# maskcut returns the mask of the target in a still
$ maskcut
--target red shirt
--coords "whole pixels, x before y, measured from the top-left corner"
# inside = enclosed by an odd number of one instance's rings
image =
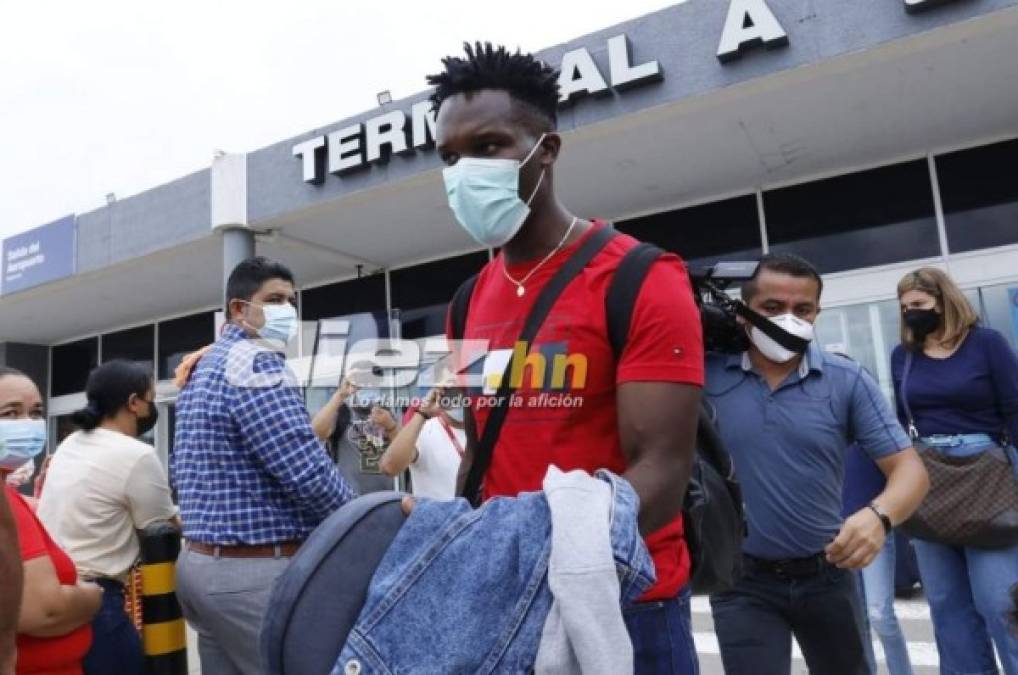
[[[87,623],[63,636],[42,638],[17,634],[17,674],[60,675],[82,675],[81,663],[91,644],[92,636],[91,624]],[[5,485],[6,492],[17,527],[22,561],[28,561],[47,554],[52,561],[59,581],[62,585],[74,585],[77,581],[76,569],[70,558],[55,544],[29,505],[18,492]]]
[[[683,262],[671,253],[653,264],[637,298],[625,351],[616,365],[607,334],[605,298],[609,283],[625,252],[638,243],[631,236],[616,235],[561,295],[539,331],[522,374],[513,383],[513,403],[499,437],[483,486],[483,498],[540,490],[549,464],[565,470],[581,469],[591,473],[601,467],[621,475],[627,469],[619,439],[616,398],[617,384],[636,381],[671,382],[702,386],[705,373],[700,319]],[[493,396],[524,321],[545,283],[595,229],[591,229],[582,239],[556,253],[526,282],[524,297],[517,296],[517,287],[505,278],[501,253],[482,270],[470,301],[464,339],[489,341],[488,353],[466,372],[483,374],[484,394]],[[657,582],[641,600],[670,599],[688,582],[690,565],[681,516],[645,538],[656,567]],[[476,396],[472,408],[481,435],[489,411]],[[518,281],[534,267],[535,261],[509,267],[508,273]]]

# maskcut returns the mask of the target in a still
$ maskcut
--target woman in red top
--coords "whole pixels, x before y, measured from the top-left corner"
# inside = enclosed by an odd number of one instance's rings
[[[16,674],[81,675],[81,660],[91,644],[90,621],[101,605],[102,591],[98,585],[79,581],[72,561],[51,539],[25,499],[9,486],[3,485],[17,528],[23,566],[23,591],[18,623]],[[44,426],[32,424],[33,420],[44,420],[41,396],[33,381],[14,369],[0,368],[0,479],[5,478],[11,464],[37,453],[45,445]]]

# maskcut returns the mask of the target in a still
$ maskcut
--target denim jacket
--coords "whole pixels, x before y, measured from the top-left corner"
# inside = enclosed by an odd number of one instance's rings
[[[514,498],[494,498],[475,510],[463,499],[447,501],[420,500],[394,540],[375,573],[363,608],[331,675],[362,675],[420,673],[532,673],[545,622],[553,599],[548,583],[548,568],[551,545],[551,514],[543,492],[530,492]],[[612,487],[611,543],[624,607],[637,599],[654,581],[654,566],[637,528],[638,498],[628,482],[603,469],[595,475]]]

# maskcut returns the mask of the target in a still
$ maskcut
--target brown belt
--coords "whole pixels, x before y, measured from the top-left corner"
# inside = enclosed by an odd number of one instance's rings
[[[302,543],[301,541],[291,541],[275,544],[253,545],[236,545],[226,546],[214,545],[198,542],[188,541],[187,546],[188,550],[207,555],[234,558],[260,558],[291,557],[296,554]]]

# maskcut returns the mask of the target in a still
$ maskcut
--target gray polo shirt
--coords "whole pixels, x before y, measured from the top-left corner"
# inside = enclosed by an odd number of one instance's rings
[[[745,553],[764,559],[802,558],[820,552],[840,531],[845,452],[856,441],[875,460],[910,447],[910,442],[872,377],[856,362],[821,350],[813,343],[804,358],[801,367],[772,392],[764,379],[753,370],[747,355],[708,354],[705,394],[717,409],[721,434],[734,461],[737,475],[744,492],[749,532],[743,548]]]

